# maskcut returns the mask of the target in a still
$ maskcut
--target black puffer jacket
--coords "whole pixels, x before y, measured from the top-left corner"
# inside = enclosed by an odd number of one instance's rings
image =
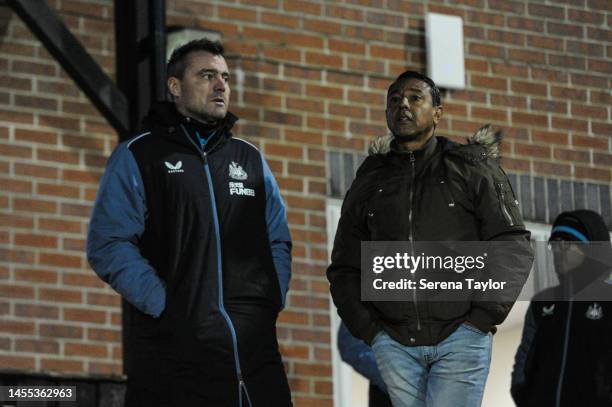
[[[360,297],[360,257],[362,241],[459,241],[514,240],[520,242],[523,251],[511,254],[519,262],[520,274],[516,277],[522,285],[527,277],[533,259],[531,250],[528,245],[529,233],[525,230],[514,194],[506,176],[498,164],[497,155],[498,142],[488,128],[484,128],[470,139],[468,145],[460,145],[442,137],[433,137],[423,149],[412,153],[397,150],[391,136],[377,140],[370,149],[370,155],[361,166],[344,201],[333,250],[332,261],[327,273],[334,302],[341,317],[353,335],[369,343],[382,328],[393,338],[404,345],[426,345],[437,344],[452,333],[466,319],[484,332],[494,331],[496,325],[504,320],[513,303],[469,301],[461,302],[361,302]]]

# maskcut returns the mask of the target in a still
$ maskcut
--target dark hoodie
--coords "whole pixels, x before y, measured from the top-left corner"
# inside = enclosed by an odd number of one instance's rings
[[[592,407],[610,407],[612,402],[612,286],[609,281],[611,251],[609,233],[601,216],[591,210],[577,210],[559,215],[554,226],[570,221],[577,225],[590,244],[585,242],[586,260],[579,266],[565,275],[560,275],[560,285],[547,289],[535,296],[527,312],[521,343],[517,351],[512,379],[512,395],[518,407],[538,406],[571,407],[581,405]],[[557,236],[566,240],[579,240],[568,236]]]

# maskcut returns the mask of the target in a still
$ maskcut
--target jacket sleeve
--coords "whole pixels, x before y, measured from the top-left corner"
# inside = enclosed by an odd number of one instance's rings
[[[361,301],[361,242],[370,240],[365,221],[365,217],[361,214],[357,204],[358,200],[352,187],[347,193],[342,206],[341,215],[335,236],[330,265],[327,271],[327,277],[330,283],[330,289],[333,301],[337,308],[339,316],[344,322],[351,333],[358,338],[363,340],[369,345],[377,333],[382,329],[376,316],[365,303]]]
[[[282,305],[284,307],[291,277],[291,256],[292,242],[288,225],[285,207],[278,185],[266,161],[262,156],[263,169],[266,195],[266,216],[267,230],[274,263],[281,291]]]
[[[341,323],[338,332],[337,342],[340,355],[342,360],[375,385],[385,392],[388,392],[380,372],[377,366],[373,350],[362,341],[352,336],[344,324],[345,323]]]
[[[496,160],[486,159],[474,167],[474,173],[471,177],[473,188],[474,213],[480,227],[481,240],[492,242],[490,246],[492,251],[488,259],[487,278],[508,283],[501,299],[491,289],[487,292],[478,291],[472,298],[472,307],[467,320],[484,332],[495,331],[495,326],[503,322],[508,314],[528,277],[533,261],[533,252],[530,242],[530,233],[525,229],[515,196],[508,179]]]
[[[515,362],[512,373],[511,380],[511,394],[517,406],[521,406],[530,399],[529,397],[526,378],[528,374],[527,369],[527,359],[533,345],[537,330],[537,326],[533,314],[532,304],[530,304],[525,317],[521,342],[517,350],[515,357]]]
[[[142,312],[155,317],[159,317],[165,307],[165,285],[148,262],[140,253],[138,243],[145,229],[146,207],[144,188],[138,166],[132,153],[128,148],[126,143],[121,143],[114,151],[109,160],[100,184],[90,221],[87,242],[87,257],[90,265],[100,278],[107,283],[125,299]]]

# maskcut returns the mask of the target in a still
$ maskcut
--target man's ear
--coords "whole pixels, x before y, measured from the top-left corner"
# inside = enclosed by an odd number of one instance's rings
[[[441,119],[443,115],[443,106],[441,105],[434,107],[434,113],[433,115],[434,123],[436,126]]]
[[[181,96],[181,92],[180,79],[172,76],[167,79],[167,87],[168,91],[172,98],[176,98]]]

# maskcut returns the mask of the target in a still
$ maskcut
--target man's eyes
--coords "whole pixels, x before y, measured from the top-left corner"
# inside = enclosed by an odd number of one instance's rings
[[[200,77],[207,80],[214,80],[215,78],[218,74],[217,73],[209,72],[204,72],[200,74]],[[227,74],[222,74],[221,77],[224,81],[225,83],[229,83],[230,79],[230,76]]]
[[[409,101],[413,102],[417,102],[422,100],[423,99],[422,95],[414,94],[415,95],[411,95],[407,96]],[[402,97],[395,95],[397,96],[391,96],[390,99],[389,99],[391,103],[396,104],[401,102],[402,98]]]

